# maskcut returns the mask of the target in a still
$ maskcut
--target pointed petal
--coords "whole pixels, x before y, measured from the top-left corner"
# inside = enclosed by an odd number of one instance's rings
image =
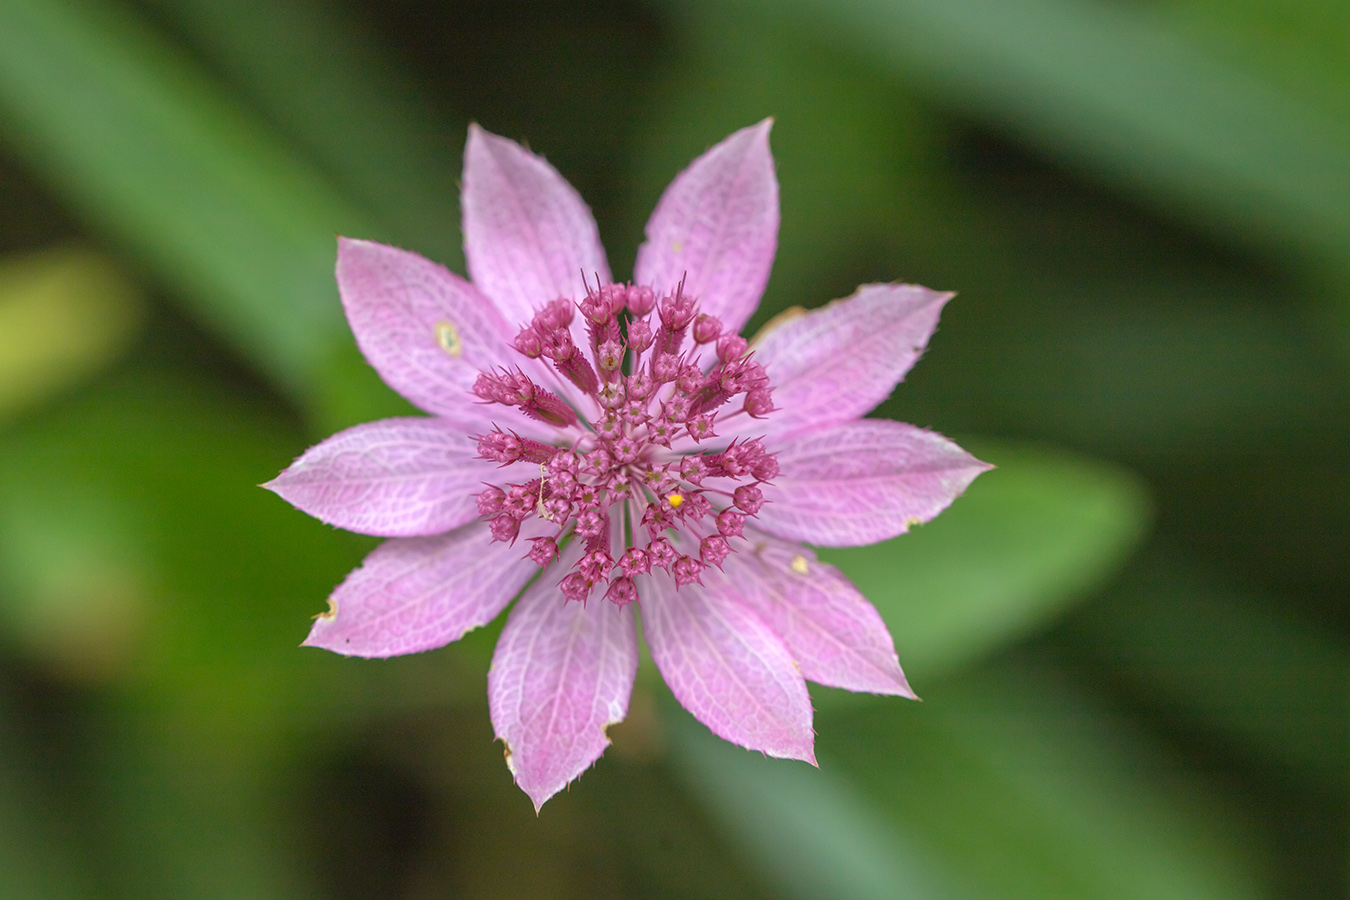
[[[529,321],[535,308],[558,297],[580,300],[586,294],[581,278],[612,280],[593,215],[574,188],[547,162],[514,142],[471,125],[465,150],[462,198],[463,227],[467,268],[474,283],[497,303],[513,327]]]
[[[653,287],[659,293],[672,290],[686,274],[685,293],[699,299],[702,311],[720,317],[727,332],[738,332],[757,307],[768,280],[776,249],[779,220],[778,184],[769,147],[770,119],[737,131],[699,157],[668,186],[646,226],[646,240],[639,250],[635,268],[635,282]]]
[[[768,626],[781,637],[806,679],[830,687],[915,698],[900,667],[891,635],[877,610],[835,567],[818,561],[811,550],[758,533],[746,532],[753,551],[732,554],[724,564],[725,575],[714,573],[709,583],[716,592],[741,592]]]
[[[442,267],[414,253],[368,241],[339,238],[337,280],[345,312],[361,352],[388,385],[423,410],[472,423],[480,408],[469,392],[480,370],[517,363],[508,344],[514,333],[488,299],[472,285]]]
[[[890,420],[862,420],[798,433],[777,444],[780,475],[762,489],[767,503],[761,510],[755,525],[777,536],[821,546],[863,546],[900,535],[912,525],[928,521],[948,506],[980,472],[991,468],[939,434]]]
[[[799,759],[814,764],[812,711],[804,680],[778,636],[738,597],[729,592],[714,593],[690,584],[677,592],[669,575],[656,569],[639,590],[644,632],[653,660],[678,701],[716,735],[734,743],[775,757]]]
[[[506,747],[507,763],[519,787],[533,800],[536,810],[598,759],[609,744],[605,729],[625,718],[638,663],[636,632],[632,609],[594,598],[589,603],[566,602],[556,585],[580,556],[577,542],[554,563],[544,578],[528,589],[510,615],[496,647],[488,679],[489,710],[496,734]]]
[[[773,388],[773,400],[778,409],[760,424],[770,433],[784,435],[812,426],[858,419],[884,400],[919,358],[935,328],[943,305],[954,295],[913,285],[875,284],[860,287],[853,296],[769,326],[755,342],[756,359],[765,366]]]
[[[537,571],[537,567],[522,558],[521,548],[491,541],[486,523],[476,522],[442,536],[387,540],[347,577],[330,598],[330,612],[319,616],[304,644],[351,656],[386,657],[423,651],[445,645],[494,619]]]
[[[343,431],[309,449],[281,474],[264,486],[303,511],[328,524],[351,531],[387,537],[406,537],[439,534],[456,528],[478,517],[475,497],[496,470],[495,464],[477,458],[476,442],[458,426],[446,420],[433,418],[395,418],[359,425]]]

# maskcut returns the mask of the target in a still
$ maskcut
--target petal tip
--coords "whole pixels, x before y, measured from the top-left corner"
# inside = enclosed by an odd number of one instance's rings
[[[722,142],[722,146],[732,146],[739,144],[744,150],[755,154],[762,153],[771,161],[770,135],[775,119],[769,116],[752,125],[747,126],[735,132]]]
[[[483,153],[493,154],[497,151],[504,150],[517,152],[524,155],[537,158],[537,154],[532,153],[524,144],[486,129],[475,122],[469,125],[465,151],[466,157],[479,155]],[[466,158],[466,175],[468,167]]]
[[[553,797],[560,792],[561,788],[547,789],[538,789],[532,790],[522,787],[522,789],[528,796],[538,817],[541,813],[542,807]]]
[[[349,258],[356,254],[382,246],[376,242],[365,239],[337,235],[337,258],[339,267],[345,258]]]
[[[471,122],[468,127],[464,153],[465,157],[465,169],[468,170],[468,161],[470,157],[477,156],[488,149],[488,145],[493,138],[503,139],[499,136],[485,129],[476,122]]]
[[[325,650],[332,652],[341,652],[330,645],[331,641],[325,642],[323,633],[330,629],[325,620],[320,619],[312,626],[310,631],[299,646]]]
[[[298,509],[300,508],[290,494],[291,480],[288,476],[295,464],[279,473],[271,479],[257,486],[276,495]]]
[[[769,756],[785,759],[795,760],[807,763],[813,767],[819,769],[819,765],[814,752],[814,740],[802,747],[782,752],[768,752]]]
[[[898,679],[895,689],[890,695],[907,699],[922,702],[920,697],[914,691],[903,674],[901,674]]]

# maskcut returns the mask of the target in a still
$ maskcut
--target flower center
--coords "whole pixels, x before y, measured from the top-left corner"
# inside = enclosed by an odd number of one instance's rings
[[[725,334],[718,318],[698,312],[697,303],[683,294],[683,284],[659,300],[651,287],[611,284],[589,289],[580,304],[559,298],[543,306],[515,337],[514,348],[528,358],[547,360],[576,391],[576,406],[530,380],[520,369],[480,373],[472,391],[483,401],[509,406],[557,431],[552,443],[497,429],[479,437],[479,455],[507,466],[524,463],[532,467],[531,480],[488,487],[476,499],[496,541],[515,541],[523,521],[537,517],[557,530],[552,536],[534,537],[527,557],[543,567],[554,561],[562,544],[579,540],[584,552],[560,585],[566,598],[585,601],[599,585],[608,584],[604,598],[624,606],[638,598],[637,581],[655,566],[669,571],[678,586],[700,581],[704,566],[722,566],[747,518],[757,515],[764,502],[758,485],[778,475],[777,459],[758,438],[718,445],[715,428],[719,415],[762,417],[774,410],[767,374],[739,335]],[[585,351],[575,343],[571,324],[578,309],[586,327]],[[743,397],[738,410],[722,415],[736,397]]]

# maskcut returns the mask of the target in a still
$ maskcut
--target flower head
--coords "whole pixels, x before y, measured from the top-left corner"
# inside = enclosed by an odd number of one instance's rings
[[[385,381],[431,417],[390,419],[349,428],[312,448],[267,486],[304,511],[337,527],[390,538],[336,589],[305,643],[348,655],[383,657],[437,648],[494,619],[518,595],[494,653],[488,680],[491,717],[518,785],[540,806],[599,757],[608,743],[605,728],[624,719],[638,662],[634,610],[638,606],[653,660],[678,700],[717,735],[748,748],[814,763],[812,713],[804,679],[857,691],[912,696],[882,618],[846,578],[802,545],[857,546],[892,538],[943,510],[986,466],[935,432],[863,416],[887,396],[921,354],[949,295],[910,285],[874,284],[818,310],[778,318],[753,344],[738,335],[761,297],[777,246],[778,196],[766,122],[737,132],[698,158],[666,191],[648,223],[632,283],[614,282],[589,209],[550,165],[511,141],[471,126],[463,176],[463,227],[470,282],[410,252],[365,241],[340,239],[336,280],[359,348]]]

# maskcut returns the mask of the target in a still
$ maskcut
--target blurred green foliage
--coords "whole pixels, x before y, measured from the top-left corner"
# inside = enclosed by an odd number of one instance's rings
[[[0,897],[539,897],[1294,898],[1346,896],[1350,874],[1350,486],[1345,477],[1350,386],[1350,13],[1331,0],[1125,4],[1094,0],[845,0],[524,3],[313,0],[12,0],[0,5],[0,693]],[[817,691],[820,772],[713,742],[645,673],[607,757],[535,819],[492,746],[482,690],[495,627],[437,653],[370,664],[297,648],[311,614],[373,542],[318,525],[255,487],[332,428],[408,410],[365,366],[343,324],[331,275],[335,232],[404,245],[460,268],[455,188],[465,124],[472,119],[543,151],[593,204],[618,274],[628,271],[650,206],[673,173],[726,132],[770,114],[784,206],[780,253],[759,322],[790,304],[816,305],[865,281],[899,279],[959,290],[925,359],[878,413],[950,432],[998,466],[934,523],[879,547],[826,552],[882,609],[922,704]]]

